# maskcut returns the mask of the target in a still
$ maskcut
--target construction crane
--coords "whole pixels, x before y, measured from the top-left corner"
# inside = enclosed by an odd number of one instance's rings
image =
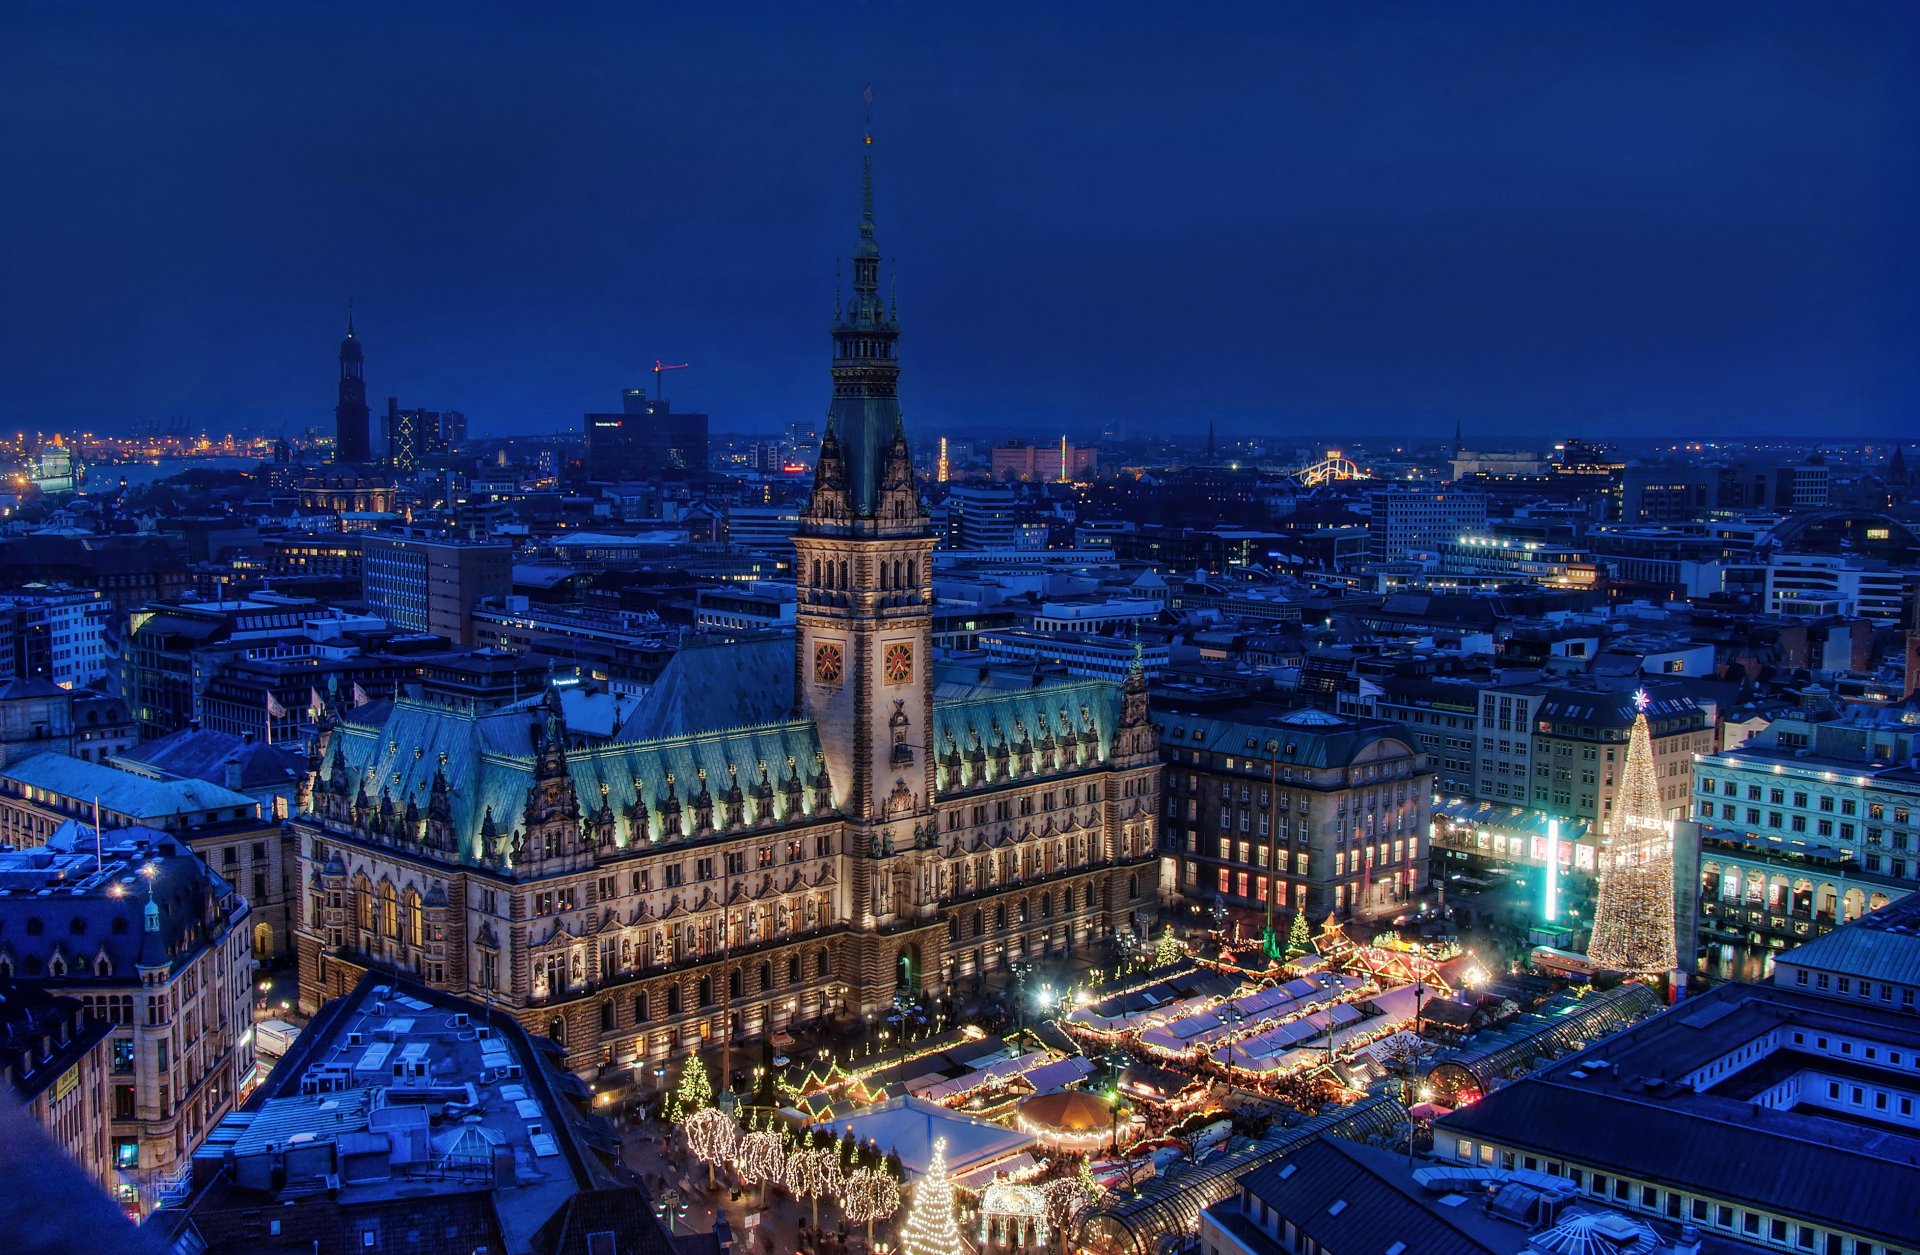
[[[663,376],[666,372],[689,368],[690,363],[668,364],[657,358],[653,368],[656,385],[656,403],[662,399]]]

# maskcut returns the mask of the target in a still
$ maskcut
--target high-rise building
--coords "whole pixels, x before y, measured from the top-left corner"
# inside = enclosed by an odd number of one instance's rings
[[[465,415],[457,411],[433,411],[420,408],[399,409],[396,398],[389,397],[385,427],[388,463],[398,472],[407,473],[418,471],[434,457],[446,455],[465,441]]]
[[[585,467],[588,479],[599,483],[669,478],[702,478],[709,467],[709,417],[705,413],[673,412],[669,400],[648,398],[642,389],[628,389],[623,395],[622,413],[590,413],[585,416]]]
[[[511,548],[503,542],[479,542],[447,537],[373,533],[363,539],[363,587],[368,610],[402,630],[435,635],[462,645],[475,644],[470,614],[484,599],[505,596],[511,591]]]
[[[1009,550],[1016,547],[1018,538],[1018,498],[1014,489],[1005,486],[956,484],[947,496],[949,547],[971,550]]]
[[[1465,534],[1484,531],[1488,499],[1480,492],[1449,487],[1418,485],[1398,485],[1375,490],[1371,495],[1371,512],[1368,535],[1370,561],[1378,563],[1397,561],[1419,553],[1437,553],[1441,544]]]
[[[362,346],[356,335],[350,313],[348,330],[339,350],[340,372],[336,410],[336,433],[335,460],[341,463],[360,464],[372,461],[370,416],[363,373],[364,357]]]

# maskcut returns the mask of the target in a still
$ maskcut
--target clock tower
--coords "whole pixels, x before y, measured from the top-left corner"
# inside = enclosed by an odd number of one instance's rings
[[[832,396],[812,489],[794,538],[797,576],[796,706],[817,725],[837,805],[847,817],[856,867],[855,924],[897,923],[932,907],[897,896],[874,867],[896,850],[911,851],[931,823],[934,782],[931,673],[932,531],[916,485],[898,399],[897,314],[882,301],[873,216],[871,143],[868,137],[851,301],[836,312],[832,333]]]

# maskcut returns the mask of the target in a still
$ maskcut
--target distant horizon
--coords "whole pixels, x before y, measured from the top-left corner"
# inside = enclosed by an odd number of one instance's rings
[[[916,432],[1216,423],[1314,442],[1364,427],[1384,438],[1512,438],[1502,433],[1792,435],[1835,428],[1893,437],[1920,423],[1920,7],[1844,0],[1584,6],[1477,0],[1451,5],[1293,3],[1176,11],[1142,0],[1018,7],[986,0],[962,13],[870,4],[832,11],[746,0],[724,11],[661,11],[603,0],[556,6],[205,1],[186,9],[127,0],[0,6],[0,99],[17,175],[0,199],[0,430],[113,430],[178,414],[211,428],[328,426],[349,302],[365,347],[368,402],[466,412],[477,434],[570,423],[647,381],[654,360],[692,363],[667,386],[725,427],[771,430],[825,413],[836,266],[856,245],[863,154],[871,154],[883,284],[898,294],[905,414]]]

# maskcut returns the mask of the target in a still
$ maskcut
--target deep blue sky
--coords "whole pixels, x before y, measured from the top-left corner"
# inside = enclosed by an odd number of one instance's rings
[[[835,257],[850,248],[857,207],[861,87],[875,85],[880,242],[898,262],[908,420],[920,434],[1130,419],[1137,429],[1273,430],[1313,441],[1357,432],[1578,434],[1889,433],[1916,427],[1920,179],[1920,5],[1819,3],[1203,4],[530,4],[81,4],[12,0],[0,9],[0,427],[48,430],[184,414],[213,427],[330,425],[335,351],[352,294],[374,401],[464,409],[478,433],[569,428],[661,357],[695,364],[671,383],[676,402],[742,429],[821,414]]]

